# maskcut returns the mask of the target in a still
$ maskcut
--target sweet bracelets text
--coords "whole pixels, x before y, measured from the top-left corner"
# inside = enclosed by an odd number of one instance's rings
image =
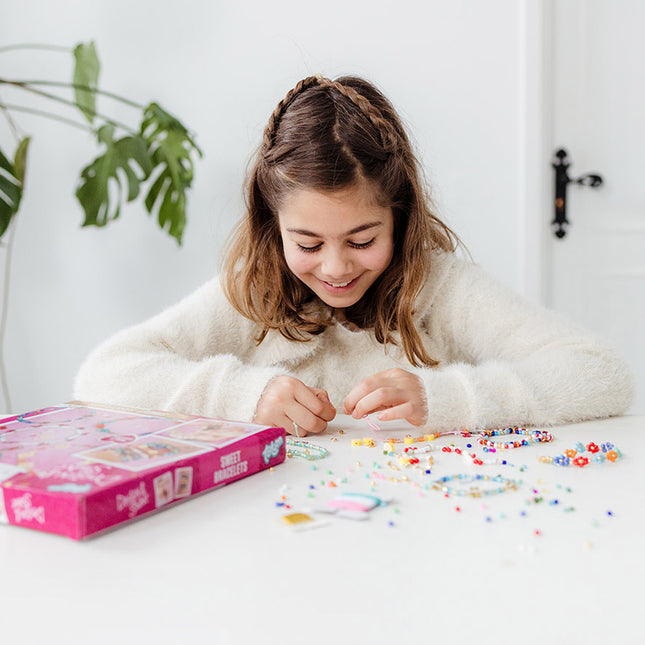
[[[584,467],[593,463],[602,463],[606,461],[614,462],[623,456],[620,450],[610,443],[603,443],[599,446],[592,442],[586,445],[578,442],[573,449],[566,449],[563,454],[555,457],[547,456],[539,456],[538,461],[545,463],[549,463],[561,466],[573,466]]]
[[[287,437],[286,444],[286,454],[287,458],[298,457],[308,460],[319,460],[328,456],[329,452],[326,448],[316,445],[306,441],[297,441]]]

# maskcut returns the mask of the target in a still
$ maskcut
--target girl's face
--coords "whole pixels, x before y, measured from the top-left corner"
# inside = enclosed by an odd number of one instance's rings
[[[280,229],[286,263],[293,274],[306,285],[327,305],[340,309],[354,305],[390,264],[394,247],[393,237],[394,225],[391,207],[380,206],[372,190],[363,182],[349,188],[335,191],[297,190],[288,195],[278,213]]]

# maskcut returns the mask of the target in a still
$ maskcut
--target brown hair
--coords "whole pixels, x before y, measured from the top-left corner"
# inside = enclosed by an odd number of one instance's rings
[[[332,323],[331,317],[313,313],[309,305],[318,299],[288,268],[284,256],[277,214],[287,194],[296,189],[330,191],[350,187],[364,180],[376,187],[381,201],[392,209],[394,224],[394,252],[390,264],[358,302],[345,310],[346,319],[361,328],[372,330],[376,339],[382,344],[395,343],[392,332],[398,330],[405,355],[412,365],[434,366],[438,364],[426,352],[412,319],[415,300],[426,279],[433,250],[454,251],[459,242],[455,234],[433,214],[416,158],[398,115],[389,101],[373,84],[356,77],[343,77],[333,80],[312,76],[300,81],[276,107],[265,129],[262,143],[253,160],[247,182],[247,212],[229,240],[223,266],[223,287],[230,302],[244,316],[258,323],[262,329],[257,340],[260,344],[270,329],[275,329],[292,341],[306,341]]]

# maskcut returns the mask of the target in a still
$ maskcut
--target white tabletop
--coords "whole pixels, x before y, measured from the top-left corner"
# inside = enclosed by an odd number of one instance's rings
[[[313,463],[295,457],[278,466],[82,543],[17,527],[0,525],[0,631],[3,643],[146,643],[207,642],[219,645],[255,643],[465,643],[642,643],[645,501],[641,480],[640,435],[645,417],[628,416],[552,429],[554,442],[505,451],[502,456],[514,465],[471,465],[455,454],[441,452],[441,446],[463,447],[473,439],[443,436],[434,442],[432,474],[390,470],[382,448],[353,447],[350,439],[373,436],[363,423],[340,416],[325,434],[311,440],[331,450],[328,458]],[[324,502],[342,490],[393,497],[391,504],[373,510],[365,522],[330,517],[324,527],[294,533],[282,520],[281,496],[295,510]],[[522,483],[518,490],[481,498],[449,497],[424,486],[442,476],[458,473],[499,474]],[[624,455],[618,462],[566,468],[538,462],[537,455],[558,455],[578,442],[614,443]],[[389,424],[383,435],[404,436],[410,426]],[[408,477],[408,482],[396,483],[378,477]]]

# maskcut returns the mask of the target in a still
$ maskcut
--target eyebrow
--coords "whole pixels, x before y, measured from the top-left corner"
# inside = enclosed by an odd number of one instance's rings
[[[377,221],[375,222],[367,223],[359,226],[345,233],[345,235],[351,235],[376,227],[383,225],[381,221]],[[293,228],[288,228],[287,231],[293,233],[310,237],[319,238],[324,237],[314,232],[305,229]]]

